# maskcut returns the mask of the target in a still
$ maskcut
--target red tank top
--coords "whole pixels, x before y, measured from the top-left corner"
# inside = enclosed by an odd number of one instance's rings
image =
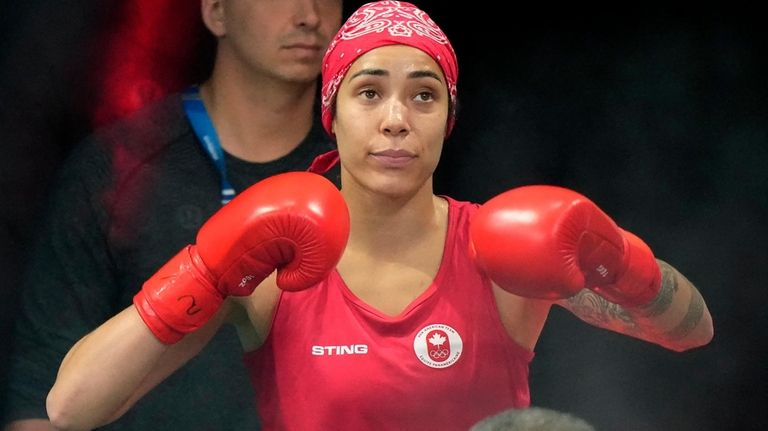
[[[517,344],[507,335],[499,316],[489,279],[479,273],[467,254],[469,218],[478,205],[449,199],[449,226],[442,262],[433,283],[398,316],[387,316],[358,299],[335,271],[327,279],[311,289],[282,293],[270,333],[262,347],[243,355],[257,394],[257,406],[265,430],[466,430],[477,421],[506,409],[529,407],[528,367],[534,353]]]

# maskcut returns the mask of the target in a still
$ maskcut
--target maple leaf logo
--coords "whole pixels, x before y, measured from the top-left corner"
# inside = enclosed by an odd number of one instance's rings
[[[461,338],[457,331],[445,324],[431,324],[421,329],[416,335],[413,340],[414,352],[419,360],[428,367],[435,368],[445,368],[451,366],[458,360],[461,355],[463,346]]]
[[[434,333],[429,339],[428,342],[434,346],[441,346],[445,343],[446,339],[447,338],[443,336],[438,333]]]

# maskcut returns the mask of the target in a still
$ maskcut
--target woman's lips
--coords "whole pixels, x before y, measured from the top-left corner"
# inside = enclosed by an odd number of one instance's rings
[[[413,153],[405,150],[398,150],[390,149],[371,153],[371,156],[380,164],[387,168],[401,168],[411,163],[416,157]]]

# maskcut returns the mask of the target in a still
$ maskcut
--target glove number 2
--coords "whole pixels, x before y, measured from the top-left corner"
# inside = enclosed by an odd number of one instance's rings
[[[178,296],[177,301],[181,301],[184,299],[188,298],[191,302],[189,306],[186,310],[186,314],[191,316],[201,311],[201,308],[197,306],[195,298],[193,295],[183,295],[179,297]]]

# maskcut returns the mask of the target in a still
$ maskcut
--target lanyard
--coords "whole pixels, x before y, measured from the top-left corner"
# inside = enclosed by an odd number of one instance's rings
[[[235,191],[227,178],[226,165],[223,151],[213,124],[207,112],[202,100],[197,86],[190,86],[183,94],[183,106],[186,114],[195,132],[202,147],[207,153],[214,164],[220,175],[221,197],[221,204],[224,205],[233,199],[235,195]]]

